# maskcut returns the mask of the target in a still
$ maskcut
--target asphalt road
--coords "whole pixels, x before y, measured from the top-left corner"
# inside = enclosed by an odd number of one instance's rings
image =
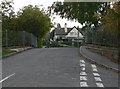
[[[3,87],[118,87],[118,74],[114,72],[103,68],[89,62],[81,57],[80,58],[79,49],[77,48],[44,48],[40,49],[32,49],[18,54],[5,59],[2,62],[2,67],[3,71],[2,74],[3,80],[0,80],[0,83],[2,83]]]

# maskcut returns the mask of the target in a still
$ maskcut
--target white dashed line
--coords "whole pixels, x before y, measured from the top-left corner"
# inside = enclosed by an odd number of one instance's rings
[[[80,60],[80,66],[81,70],[80,75],[80,87],[88,87],[88,85],[86,81],[87,81],[87,76],[86,78],[87,73],[85,71],[85,61],[84,60]]]
[[[87,80],[87,76],[86,78],[87,74],[85,71],[85,61],[84,60],[80,60],[80,65],[81,69],[80,76],[80,81],[83,81],[81,82],[80,82],[80,86],[83,87],[88,87]],[[101,77],[100,79],[100,74],[96,72],[98,72],[97,67],[95,64],[91,64],[91,65],[93,72],[94,78],[96,82],[97,87],[104,87],[103,83],[101,83],[102,81]]]
[[[85,67],[85,64],[80,63],[81,68],[82,67]]]
[[[92,68],[94,72],[98,72],[97,67],[95,64],[91,64]]]
[[[87,79],[87,77],[85,76],[80,76],[80,80],[82,80],[86,81]]]
[[[94,77],[94,78],[96,82],[97,87],[104,87],[103,83],[101,83],[102,81],[101,77],[100,79],[100,74],[98,73],[93,73]],[[98,72],[97,67],[95,64],[91,64],[93,71],[94,72]]]
[[[85,71],[85,67],[81,67],[81,70],[84,71]]]
[[[84,60],[80,60],[80,63],[85,63],[85,61]]]
[[[101,83],[96,83],[97,87],[103,87],[105,86]]]
[[[14,75],[16,74],[14,73],[10,75],[1,80],[0,79],[0,83],[1,83]]]
[[[92,68],[97,68],[95,64],[91,64]]]
[[[97,68],[93,68],[94,73],[95,72],[98,72]]]
[[[87,82],[80,82],[80,86],[83,87],[88,87],[88,86]]]
[[[97,81],[101,82],[102,81],[100,77],[94,77],[96,82],[99,82]]]
[[[81,72],[80,75],[87,75],[87,73],[85,72]]]
[[[97,73],[93,73],[94,76],[99,76],[101,75]]]

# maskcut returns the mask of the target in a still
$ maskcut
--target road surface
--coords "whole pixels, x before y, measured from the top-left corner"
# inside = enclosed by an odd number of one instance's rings
[[[79,53],[79,48],[45,48],[39,49],[35,48],[37,49],[32,49],[18,54],[2,60],[3,70],[2,74],[3,78],[0,82],[1,83],[3,84],[3,87],[118,87],[118,74],[114,72],[103,68],[89,62],[81,57]]]

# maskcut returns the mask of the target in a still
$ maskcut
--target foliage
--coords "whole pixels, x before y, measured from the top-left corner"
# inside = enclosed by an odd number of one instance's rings
[[[12,22],[11,19],[15,18],[15,14],[14,9],[12,5],[14,4],[12,0],[8,1],[7,0],[3,0],[1,3],[2,11],[1,9],[2,17],[2,29],[5,30],[10,29],[12,27],[11,22]]]
[[[78,21],[78,22],[82,24],[87,23],[85,24],[93,25],[91,24],[97,25],[99,20],[100,20],[99,15],[101,13],[103,14],[105,12],[105,8],[104,10],[106,4],[105,3],[95,2],[62,2],[64,3],[60,2],[54,2],[50,8],[49,6],[49,11],[51,14],[53,10],[54,11],[53,14],[54,12],[59,15],[63,18],[74,19]]]
[[[104,30],[106,30],[111,31],[113,35],[118,35],[119,31],[118,33],[118,28],[120,20],[120,2],[117,2],[113,4],[113,8],[109,8],[107,13],[103,18],[104,23],[103,24]]]
[[[41,11],[40,10],[38,7],[34,7],[31,5],[27,6],[25,6],[22,10],[18,12],[18,21],[19,25],[18,29],[21,30],[25,30],[29,32],[34,34],[35,35],[40,37],[44,37],[46,33],[50,30],[51,22],[50,24],[50,19],[46,14]]]
[[[22,10],[18,12],[18,24],[19,24],[17,28],[17,30],[24,30],[28,32],[32,33],[39,38],[38,43],[38,44],[41,48],[42,43],[42,39],[47,33],[47,31],[48,33],[52,25],[51,24],[50,18],[45,13],[41,11],[40,10],[37,6],[33,7],[32,5],[27,5],[29,6],[25,6]]]
[[[14,10],[12,5],[14,4],[12,0],[11,1],[3,0],[1,4],[2,8],[2,16],[3,22],[2,20],[3,25],[2,23],[3,30],[11,30],[22,31],[26,31],[33,34],[39,38],[39,39],[37,40],[42,41],[41,39],[45,36],[52,26],[52,25],[51,21],[49,17],[42,8],[42,10],[40,10],[40,8],[36,6],[34,7],[31,5],[26,6],[20,10],[17,14],[17,15],[14,14]],[[42,42],[37,42],[41,45],[42,45]]]
[[[2,51],[2,55],[0,55],[0,58],[2,56],[3,57],[14,54],[15,53],[17,52],[12,50],[11,51],[8,47],[7,49],[3,48]]]

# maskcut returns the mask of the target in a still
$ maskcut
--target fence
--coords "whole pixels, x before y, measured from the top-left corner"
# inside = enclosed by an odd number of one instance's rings
[[[36,38],[33,34],[23,31],[11,31],[5,30],[7,31],[2,31],[2,47],[23,47],[28,46],[37,47],[37,36]]]
[[[99,30],[94,30],[90,31],[90,30],[86,32],[85,37],[85,43],[89,44],[93,44],[97,45],[110,47],[114,47],[118,48],[118,46],[120,43],[118,39],[118,38],[117,34],[119,33],[115,33],[109,30],[105,31]]]

